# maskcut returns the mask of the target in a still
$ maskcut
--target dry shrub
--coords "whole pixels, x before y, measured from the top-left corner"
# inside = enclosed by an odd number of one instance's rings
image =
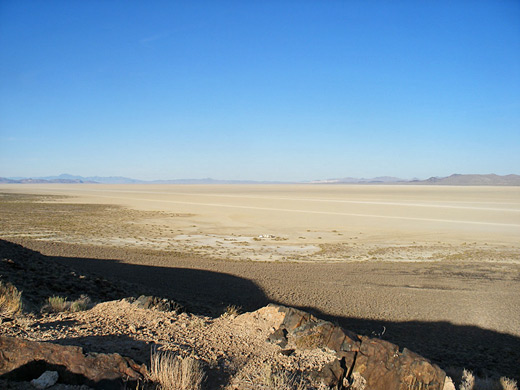
[[[14,316],[22,311],[22,306],[21,293],[16,287],[9,283],[5,283],[0,280],[0,316]]]
[[[239,315],[242,308],[238,306],[232,305],[228,305],[230,306],[227,306],[226,310],[222,315],[222,317],[227,318],[227,317],[232,318],[234,318],[238,316]]]
[[[305,390],[307,386],[303,378],[299,378],[295,373],[291,373],[284,370],[277,369],[273,369],[272,365],[266,364],[264,368],[262,380],[264,386],[261,388],[272,390]]]
[[[514,380],[504,377],[499,379],[485,378],[475,377],[471,371],[464,369],[461,376],[459,374],[460,384],[457,390],[518,390],[517,384]],[[450,390],[456,388],[451,380],[448,376],[445,385],[444,390]],[[452,386],[447,387],[448,379]],[[453,374],[456,378],[456,373],[453,369]]]
[[[52,296],[47,299],[47,303],[46,304],[43,308],[42,310],[48,312],[52,312],[56,313],[61,312],[68,310],[69,304],[66,299],[66,298],[59,296]]]
[[[151,361],[149,379],[158,384],[160,389],[167,390],[197,390],[201,389],[202,383],[205,377],[201,364],[199,361],[191,357],[181,358],[170,353],[153,351],[151,357]]]
[[[471,371],[464,369],[463,373],[462,374],[462,380],[459,389],[462,390],[475,390],[474,388],[475,382],[475,378]]]
[[[86,295],[82,295],[79,299],[71,302],[64,297],[58,296],[49,297],[46,304],[42,308],[42,312],[51,312],[56,313],[68,311],[73,312],[83,311],[87,309],[90,302],[90,298]]]
[[[90,298],[86,295],[81,295],[81,297],[70,304],[70,311],[73,312],[77,312],[87,310],[90,303]]]
[[[503,390],[518,390],[517,384],[514,380],[504,377],[503,376],[500,380],[500,385],[502,386]]]

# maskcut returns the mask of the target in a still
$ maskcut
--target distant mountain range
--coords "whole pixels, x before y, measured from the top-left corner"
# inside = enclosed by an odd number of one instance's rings
[[[520,175],[511,174],[502,176],[494,174],[454,174],[447,177],[431,177],[425,180],[415,179],[408,180],[394,177],[383,176],[368,179],[362,178],[361,179],[348,177],[348,178],[320,180],[311,181],[311,183],[322,184],[407,184],[430,185],[479,186],[487,185],[490,186],[520,186]]]
[[[520,175],[513,174],[501,176],[494,174],[454,174],[448,177],[432,177],[426,180],[416,182],[422,184],[447,185],[480,185],[503,186],[520,186]],[[417,183],[412,180],[413,185]]]
[[[66,183],[74,184],[81,183],[110,184],[256,184],[279,183],[283,182],[265,181],[239,180],[218,180],[210,178],[194,179],[180,179],[147,181],[118,176],[103,177],[97,176],[86,177],[67,174],[62,174],[58,176],[51,176],[31,178],[21,177],[0,178],[0,183]]]
[[[434,177],[424,180],[415,179],[409,180],[392,177],[384,176],[372,178],[356,178],[348,177],[335,179],[317,180],[302,182],[285,182],[263,181],[233,180],[217,180],[209,178],[197,179],[183,179],[147,181],[117,176],[105,177],[94,176],[90,177],[85,177],[66,174],[57,176],[53,176],[30,178],[20,177],[0,178],[0,183],[59,183],[68,184],[86,183],[109,184],[365,184],[369,184],[438,185],[483,186],[520,186],[520,175],[513,174],[501,176],[494,174],[456,174],[446,177]]]
[[[101,177],[97,176],[91,177],[84,177],[76,175],[62,174],[58,176],[51,176],[31,178],[19,177],[13,177],[5,179],[0,177],[0,182],[3,182],[3,180],[11,180],[16,183],[87,183],[110,184],[122,184],[141,183],[145,183],[142,181],[129,178],[116,176],[112,177]]]

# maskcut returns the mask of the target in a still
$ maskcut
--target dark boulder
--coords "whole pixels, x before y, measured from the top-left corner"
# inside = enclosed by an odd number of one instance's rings
[[[180,313],[185,311],[184,307],[176,302],[172,300],[167,299],[154,296],[148,296],[142,295],[134,301],[132,298],[128,299],[128,300],[138,307],[144,309],[154,309],[159,311]]]
[[[138,381],[146,375],[146,367],[118,354],[84,354],[82,348],[73,346],[63,346],[50,343],[30,341],[9,337],[0,337],[0,379],[19,381],[29,381],[38,377],[47,370],[57,371],[59,375],[59,383],[75,385],[86,385],[94,388],[105,389],[120,389],[123,381]]]
[[[410,351],[406,348],[400,351],[398,346],[384,340],[358,335],[326,321],[320,320],[313,316],[300,310],[286,307],[278,306],[278,311],[285,314],[284,320],[278,329],[268,339],[279,345],[281,336],[288,341],[283,346],[289,345],[299,349],[327,348],[336,352],[338,359],[327,365],[318,373],[318,377],[329,387],[339,389],[348,389],[355,377],[362,377],[366,389],[375,390],[408,390],[412,389],[431,390],[443,390],[446,375],[445,372],[425,358]]]

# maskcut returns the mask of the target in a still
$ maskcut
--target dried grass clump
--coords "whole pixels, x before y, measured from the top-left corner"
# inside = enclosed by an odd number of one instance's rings
[[[455,386],[451,378],[448,376],[443,390],[456,390],[454,389],[463,390],[518,390],[516,381],[505,377],[498,379],[475,377],[471,371],[464,369],[461,376],[460,371],[458,376],[460,383],[458,387]],[[457,375],[455,370],[452,374],[456,379]]]
[[[87,295],[82,295],[80,298],[72,302],[71,302],[69,311],[70,310],[72,312],[76,312],[83,311],[87,310],[90,303],[90,299]]]
[[[170,353],[153,351],[151,357],[151,362],[149,376],[150,380],[158,384],[158,387],[163,390],[197,390],[201,389],[205,376],[201,363],[197,360],[191,357],[181,358]]]
[[[263,386],[260,388],[271,390],[304,390],[307,388],[306,383],[303,378],[299,377],[294,373],[291,373],[284,370],[275,369],[270,365],[266,364],[263,371],[263,375],[261,379]]]
[[[0,316],[14,316],[22,311],[22,306],[21,293],[16,287],[9,283],[5,283],[0,280]]]
[[[237,317],[240,313],[242,308],[240,306],[230,305],[228,305],[224,313],[223,312],[222,317],[227,318],[233,318]]]
[[[62,312],[67,310],[67,302],[66,298],[59,296],[52,296],[47,299],[47,303],[44,307],[45,311],[58,313],[56,312]]]
[[[87,310],[90,302],[90,298],[86,295],[82,295],[79,299],[71,302],[64,297],[58,296],[49,297],[46,304],[42,308],[42,312],[51,312],[56,313],[68,311],[75,312]]]
[[[518,390],[517,384],[516,381],[513,380],[505,377],[503,377],[500,379],[500,383],[503,389],[504,390]]]
[[[475,378],[473,374],[468,370],[464,369],[462,376],[462,380],[459,389],[462,390],[474,390],[475,380]]]

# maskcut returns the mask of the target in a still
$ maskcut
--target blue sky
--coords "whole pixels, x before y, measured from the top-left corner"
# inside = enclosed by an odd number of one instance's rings
[[[150,1],[5,1],[0,2],[0,177],[56,175],[63,172],[88,176],[122,175],[142,179],[197,178],[275,180],[303,180],[345,177],[397,176],[402,178],[444,176],[454,173],[520,173],[520,1],[221,1],[201,2]]]

